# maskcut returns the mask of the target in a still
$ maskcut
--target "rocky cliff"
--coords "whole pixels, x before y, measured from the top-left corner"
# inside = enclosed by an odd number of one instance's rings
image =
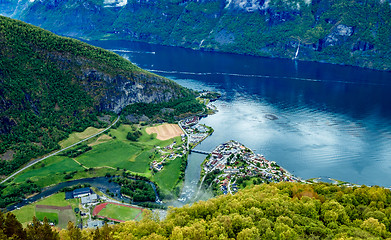
[[[180,0],[107,0],[102,1],[86,0],[3,0],[0,4],[0,13],[32,23],[60,34],[88,39],[124,39],[199,49],[230,52],[272,57],[295,58],[301,60],[309,60],[351,65],[391,71],[391,9],[389,0],[289,0],[204,0],[200,1]]]

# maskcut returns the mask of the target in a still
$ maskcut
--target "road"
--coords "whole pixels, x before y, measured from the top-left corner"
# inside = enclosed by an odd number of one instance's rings
[[[186,150],[190,150],[189,147],[189,141],[190,135],[184,130],[182,126],[182,121],[184,120],[182,120],[178,122],[178,124],[182,131],[183,131],[187,138],[187,145]]]
[[[108,130],[114,125],[117,123],[120,117],[119,115],[117,118],[110,126],[103,130],[98,133],[91,136],[82,140],[67,147],[55,152],[48,155],[39,159],[36,159],[30,162],[24,167],[15,172],[2,181],[1,182],[0,184],[2,184],[19,173],[32,166],[48,158],[58,154],[72,147],[90,139],[103,133]]]

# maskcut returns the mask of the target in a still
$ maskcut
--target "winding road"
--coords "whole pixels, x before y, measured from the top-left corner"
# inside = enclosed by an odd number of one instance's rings
[[[118,116],[116,120],[108,127],[100,132],[86,138],[82,140],[67,147],[55,152],[48,155],[44,157],[37,159],[34,160],[30,162],[24,167],[15,172],[3,180],[0,184],[2,184],[19,173],[32,166],[50,157],[58,154],[72,147],[90,139],[103,133],[108,130],[114,125],[117,123],[120,118],[120,116]]]

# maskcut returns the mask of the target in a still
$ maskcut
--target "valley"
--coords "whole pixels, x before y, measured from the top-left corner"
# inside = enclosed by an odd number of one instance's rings
[[[391,161],[391,76],[390,67],[391,1],[296,0],[236,1],[215,0],[198,2],[190,1],[63,0],[59,1],[0,0],[0,14],[23,20],[48,30],[0,15],[0,239],[81,239],[391,239]]]

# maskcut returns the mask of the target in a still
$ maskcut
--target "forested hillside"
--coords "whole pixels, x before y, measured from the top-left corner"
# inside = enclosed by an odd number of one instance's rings
[[[198,49],[213,50],[271,57],[293,58],[358,66],[383,70],[391,70],[391,0],[240,0],[211,0],[201,1],[179,0],[152,0],[148,1],[128,0],[105,0],[101,1],[89,0],[82,1],[76,0],[48,1],[4,0],[0,4],[0,13],[31,23],[64,35],[93,40],[110,39],[125,39]]]
[[[137,102],[158,103],[189,96],[190,92],[172,81],[147,72],[139,68],[128,61],[113,53],[84,43],[80,41],[68,38],[60,37],[52,33],[25,23],[0,16],[0,170],[0,175],[7,175],[34,157],[59,148],[58,142],[66,137],[73,131],[83,131],[87,126],[104,127],[105,123],[98,121],[97,115],[108,111],[118,113],[128,104]]]
[[[160,221],[157,216],[148,215],[140,222],[131,221],[110,227],[106,226],[97,230],[88,229],[81,231],[69,223],[68,230],[62,230],[57,236],[50,231],[46,225],[39,225],[29,226],[25,231],[16,223],[11,214],[7,216],[3,225],[0,216],[0,226],[6,236],[10,237],[14,233],[22,238],[27,235],[31,239],[47,236],[53,239],[59,238],[64,239],[192,239],[196,240],[209,239],[366,239],[385,239],[391,237],[391,194],[389,190],[377,187],[340,187],[328,184],[317,184],[309,185],[297,183],[280,183],[259,185],[249,189],[243,190],[234,195],[223,196],[180,208],[171,209],[165,220]]]

